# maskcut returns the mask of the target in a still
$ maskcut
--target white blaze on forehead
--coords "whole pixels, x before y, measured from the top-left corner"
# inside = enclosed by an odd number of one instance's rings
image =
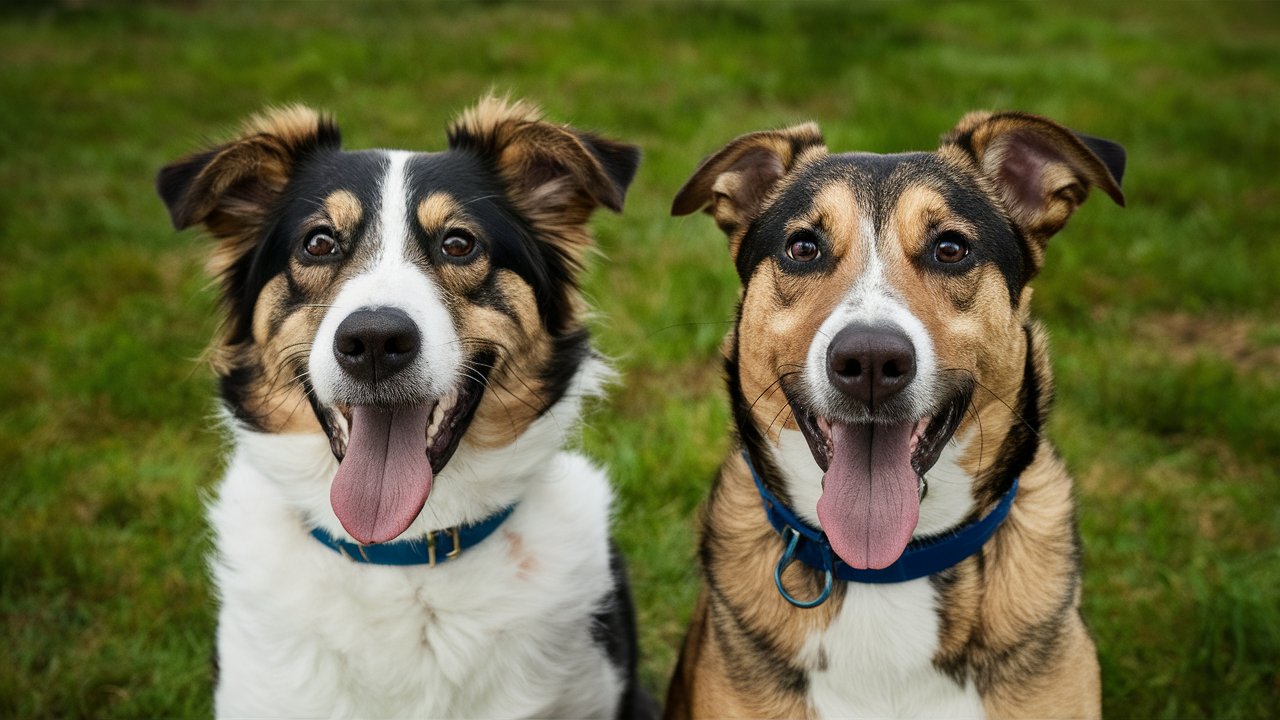
[[[403,151],[388,151],[389,164],[381,189],[381,206],[379,214],[381,234],[376,263],[382,265],[407,260],[406,252],[409,242],[408,189],[406,181],[406,166],[411,153]]]
[[[317,332],[309,358],[310,375],[317,397],[324,404],[339,402],[351,404],[359,396],[359,389],[338,365],[334,353],[334,338],[338,327],[349,314],[360,309],[395,308],[405,312],[417,325],[421,338],[420,355],[400,375],[401,381],[421,391],[423,395],[439,398],[451,390],[463,373],[462,348],[442,291],[430,275],[410,259],[413,240],[410,222],[407,165],[412,153],[390,150],[388,166],[382,181],[377,225],[360,242],[373,248],[364,267],[344,281]]]
[[[907,306],[902,294],[891,283],[885,272],[884,247],[896,247],[897,238],[889,236],[881,244],[872,221],[865,217],[860,221],[859,238],[861,247],[849,252],[860,252],[865,260],[862,272],[818,330],[809,348],[804,383],[809,398],[819,413],[835,394],[827,375],[827,350],[832,339],[845,327],[853,323],[885,326],[900,329],[908,336],[915,350],[917,374],[910,386],[903,391],[921,417],[931,409],[936,378],[936,357],[932,342],[924,325]]]

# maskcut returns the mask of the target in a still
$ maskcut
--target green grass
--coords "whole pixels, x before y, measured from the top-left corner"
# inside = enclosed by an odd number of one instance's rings
[[[668,219],[669,200],[700,158],[741,132],[808,119],[819,120],[833,149],[925,150],[968,109],[987,107],[1028,109],[1125,144],[1130,152],[1124,211],[1096,197],[1051,244],[1035,303],[1053,336],[1059,400],[1050,430],[1078,478],[1086,561],[1084,611],[1099,642],[1107,713],[1113,717],[1254,718],[1280,709],[1280,335],[1280,184],[1280,6],[1260,3],[728,4],[587,4],[211,3],[103,5],[81,2],[0,9],[0,322],[0,600],[0,717],[207,715],[214,604],[202,561],[209,545],[200,503],[217,478],[221,454],[209,372],[194,360],[214,328],[213,297],[199,271],[209,244],[173,233],[151,188],[154,170],[268,103],[307,101],[337,114],[349,147],[440,148],[447,119],[491,87],[541,101],[550,116],[631,139],[647,151],[624,215],[596,222],[604,257],[587,277],[599,346],[615,359],[624,379],[587,422],[583,445],[610,468],[620,493],[617,533],[629,556],[640,608],[645,684],[661,693],[695,595],[693,516],[727,443],[727,416],[716,356],[738,289],[722,238],[707,217]]]

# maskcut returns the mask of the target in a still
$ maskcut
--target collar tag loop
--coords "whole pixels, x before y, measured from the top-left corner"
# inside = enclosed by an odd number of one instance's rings
[[[774,577],[776,587],[783,598],[796,607],[806,609],[815,607],[825,602],[829,598],[834,582],[830,559],[827,560],[827,565],[824,569],[825,575],[824,587],[820,594],[814,599],[809,601],[802,601],[796,598],[787,591],[782,581],[782,573],[795,559],[794,554],[801,535],[793,528],[787,528],[783,534],[784,539],[790,534],[790,539],[775,569]]]

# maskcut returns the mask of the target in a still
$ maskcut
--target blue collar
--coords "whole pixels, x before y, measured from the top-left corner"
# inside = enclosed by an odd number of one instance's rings
[[[877,570],[853,568],[845,564],[834,552],[824,533],[808,525],[767,490],[745,449],[742,455],[752,475],[763,502],[767,518],[787,544],[775,570],[775,583],[782,596],[794,605],[804,608],[819,606],[830,594],[834,578],[844,581],[877,584],[905,582],[934,574],[949,568],[976,553],[995,532],[1009,512],[1018,488],[1017,477],[993,510],[984,518],[958,527],[941,536],[912,541],[898,560],[888,567]],[[800,601],[791,596],[782,585],[782,571],[794,560],[826,573],[824,589],[813,601]]]
[[[478,544],[490,536],[514,511],[516,505],[511,505],[475,524],[463,525],[438,531],[432,531],[423,537],[376,545],[365,545],[336,538],[321,528],[311,529],[310,534],[327,547],[358,563],[399,566],[418,565],[434,566],[459,557],[463,551]]]

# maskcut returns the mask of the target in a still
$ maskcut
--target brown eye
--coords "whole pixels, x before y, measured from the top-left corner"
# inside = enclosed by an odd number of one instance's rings
[[[452,231],[443,241],[441,247],[445,255],[457,259],[463,259],[470,256],[474,251],[476,244],[475,239],[468,233],[461,231]]]
[[[320,257],[331,255],[337,253],[337,244],[334,238],[325,230],[320,230],[312,233],[307,239],[304,248],[308,255]]]
[[[786,250],[787,256],[794,261],[807,263],[817,259],[821,254],[816,236],[809,232],[803,231],[791,236],[788,240]]]
[[[969,254],[969,245],[967,240],[957,232],[944,232],[936,238],[934,244],[934,257],[939,262],[949,264],[957,263],[964,259]]]

